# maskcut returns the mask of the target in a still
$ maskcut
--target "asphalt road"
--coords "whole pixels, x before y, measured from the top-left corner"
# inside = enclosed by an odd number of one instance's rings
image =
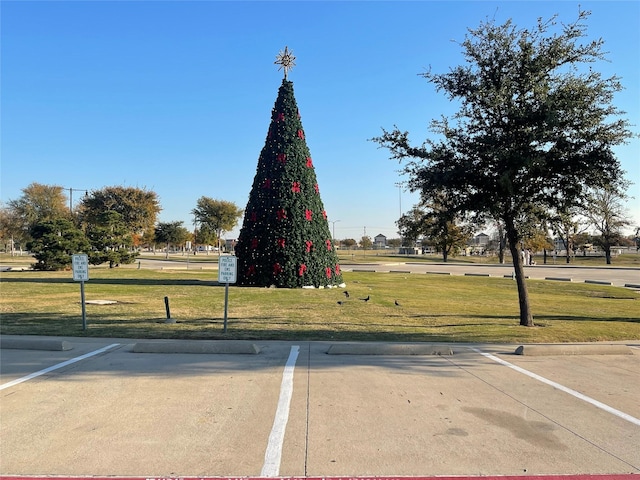
[[[535,265],[525,267],[525,274],[532,279],[554,279],[554,281],[593,282],[608,284],[616,286],[628,286],[640,289],[640,268],[626,267],[588,267],[568,265],[559,263],[554,265]],[[460,275],[477,275],[502,277],[513,275],[513,269],[512,265],[488,264],[425,263],[419,262],[372,263],[346,264],[341,265],[343,271],[359,271],[429,273]],[[159,254],[158,258],[140,257],[140,268],[191,269],[217,269],[217,263],[198,261],[194,258],[187,263],[165,260]]]
[[[140,353],[141,340],[66,338],[72,350],[60,351],[2,348],[0,362],[0,474],[167,477],[200,476],[388,476],[609,474],[640,473],[640,344],[629,345],[629,355],[515,356],[515,345],[449,345],[452,355],[404,355],[384,344],[370,344],[358,354],[349,354],[349,344],[338,344],[346,354],[330,355],[335,344],[320,342],[258,342],[256,354],[180,354],[184,342],[160,341],[169,353]]]

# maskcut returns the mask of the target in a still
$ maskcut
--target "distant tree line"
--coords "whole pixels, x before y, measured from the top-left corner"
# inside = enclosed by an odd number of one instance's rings
[[[192,211],[196,222],[196,228],[192,233],[184,227],[182,221],[158,222],[157,217],[161,209],[157,194],[145,188],[113,186],[87,192],[74,207],[67,200],[66,191],[62,186],[33,183],[22,189],[22,196],[0,207],[0,239],[6,251],[14,252],[26,249],[34,255],[36,262],[32,267],[39,270],[57,270],[67,268],[71,265],[71,254],[86,253],[92,266],[107,263],[111,267],[134,262],[142,247],[153,248],[159,243],[168,250],[173,246],[181,246],[190,240],[194,246],[219,242],[223,233],[234,228],[243,212],[234,203],[202,196]]]
[[[636,234],[626,235],[624,231],[633,225],[624,207],[624,201],[627,197],[625,191],[627,183],[622,181],[618,188],[590,189],[582,206],[572,208],[560,215],[554,212],[538,210],[521,225],[520,248],[535,252],[541,252],[545,255],[556,249],[560,243],[567,264],[579,250],[586,251],[585,245],[598,248],[603,252],[606,264],[612,264],[612,249],[621,246],[634,246],[640,250],[640,240],[636,229]],[[460,215],[452,215],[452,211],[439,202],[436,194],[435,198],[425,198],[396,222],[404,246],[415,246],[419,240],[421,245],[434,247],[443,257],[443,261],[447,261],[450,255],[455,255],[466,248],[475,234],[488,225],[476,221],[471,217]],[[500,263],[504,263],[505,253],[509,248],[504,225],[499,219],[493,223],[496,231],[495,238],[489,248],[497,252]]]

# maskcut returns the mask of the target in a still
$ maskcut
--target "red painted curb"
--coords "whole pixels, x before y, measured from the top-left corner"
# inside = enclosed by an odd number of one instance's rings
[[[219,477],[179,476],[155,477],[123,477],[75,476],[60,476],[52,475],[34,476],[0,475],[0,480],[41,480],[45,479],[62,480],[186,480],[640,480],[640,474],[571,474],[569,475],[543,475],[469,476],[434,476],[418,477],[404,476],[356,477],[232,477],[223,476]]]

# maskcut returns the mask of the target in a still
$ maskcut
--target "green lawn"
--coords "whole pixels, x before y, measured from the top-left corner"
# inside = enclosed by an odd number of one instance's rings
[[[536,327],[518,326],[518,304],[515,283],[511,279],[417,274],[351,272],[343,273],[350,297],[346,299],[342,289],[278,289],[229,287],[228,332],[223,334],[224,287],[217,284],[217,272],[205,270],[140,270],[129,266],[115,269],[92,268],[85,289],[87,300],[115,300],[113,305],[87,305],[87,331],[82,330],[80,284],[72,281],[70,272],[4,272],[0,278],[0,334],[17,334],[154,338],[330,340],[473,342],[523,343],[536,342],[568,342],[640,339],[640,299],[636,292],[617,287],[529,280],[529,290]],[[164,296],[169,298],[173,323],[166,323]],[[367,296],[372,299],[368,302],[358,300]]]

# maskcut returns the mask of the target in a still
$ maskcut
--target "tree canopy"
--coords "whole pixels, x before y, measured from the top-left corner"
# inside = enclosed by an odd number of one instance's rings
[[[618,183],[624,174],[611,148],[631,137],[628,121],[620,117],[625,114],[613,105],[613,97],[622,87],[619,77],[604,78],[591,65],[605,59],[602,39],[586,41],[586,21],[591,13],[582,10],[574,23],[558,25],[556,16],[547,21],[540,19],[533,29],[517,28],[510,20],[499,26],[492,19],[469,31],[461,45],[466,64],[451,69],[448,73],[438,74],[429,71],[421,75],[450,99],[459,102],[460,110],[450,118],[444,116],[431,122],[432,137],[417,147],[409,141],[409,134],[396,128],[372,139],[389,150],[392,158],[406,162],[402,171],[410,176],[409,187],[427,197],[443,190],[452,201],[450,209],[503,222],[513,259],[519,295],[521,325],[533,326],[520,252],[525,230],[540,212],[558,212],[584,203],[589,188],[601,188]]]
[[[448,207],[448,198],[442,194],[434,194],[429,198],[422,198],[420,204],[414,206],[411,211],[400,218],[397,223],[406,245],[413,245],[418,238],[422,237],[442,253],[444,262],[448,262],[448,255],[464,248],[472,237],[476,225],[467,221],[459,213]]]
[[[155,227],[154,234],[156,241],[167,244],[166,253],[168,255],[170,245],[179,245],[185,243],[189,238],[190,234],[184,226],[182,221],[176,221],[172,222],[161,222]]]
[[[594,189],[589,195],[589,202],[584,210],[584,214],[589,223],[594,227],[597,232],[593,239],[595,244],[601,247],[604,251],[607,264],[611,264],[611,248],[615,245],[619,245],[622,238],[624,228],[631,225],[628,215],[623,205],[626,195],[621,191],[611,188]]]
[[[79,212],[81,221],[86,224],[101,224],[104,212],[113,211],[120,215],[121,221],[132,235],[137,234],[141,235],[147,231],[154,228],[158,214],[161,210],[157,194],[152,191],[135,187],[112,186],[91,192],[80,201]]]
[[[8,201],[8,204],[12,217],[16,219],[20,219],[20,227],[24,232],[28,232],[32,227],[38,223],[66,217],[70,216],[63,187],[56,185],[47,185],[34,182],[22,189],[22,196],[17,199]]]
[[[227,232],[233,229],[237,224],[239,219],[242,215],[242,210],[234,203],[229,201],[219,200],[204,196],[197,200],[197,206],[191,211],[195,218],[196,222],[200,224],[200,233],[199,238],[208,239],[214,235],[216,240],[219,242],[223,232]]]

